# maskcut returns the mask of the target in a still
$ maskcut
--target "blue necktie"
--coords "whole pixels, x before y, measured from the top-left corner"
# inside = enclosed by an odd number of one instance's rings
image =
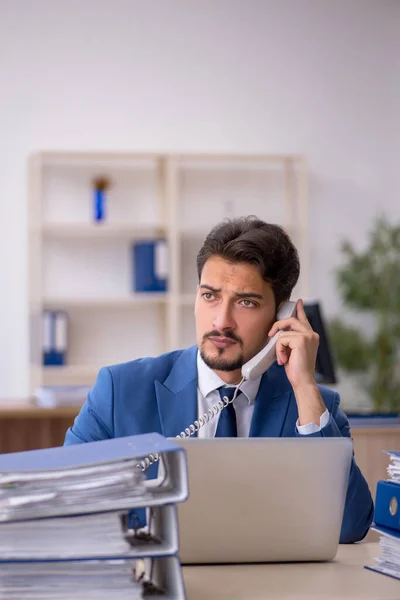
[[[221,410],[219,417],[219,419],[215,437],[237,437],[237,428],[236,415],[234,407],[232,403],[230,403]],[[230,400],[233,398],[234,393],[236,389],[235,387],[227,387],[223,386],[218,389],[221,399],[225,396]],[[241,392],[239,389],[238,396]]]

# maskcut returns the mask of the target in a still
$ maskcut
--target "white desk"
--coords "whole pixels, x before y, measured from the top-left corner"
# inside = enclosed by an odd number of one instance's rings
[[[364,569],[364,564],[372,564],[372,557],[379,555],[379,543],[361,543],[341,546],[334,561],[325,563],[281,564],[183,567],[183,573],[188,600],[273,600],[362,600],[366,599],[377,600],[400,600],[400,581]]]

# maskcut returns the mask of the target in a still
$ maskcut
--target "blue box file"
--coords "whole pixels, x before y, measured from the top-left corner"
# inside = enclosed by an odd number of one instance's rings
[[[151,241],[140,241],[133,245],[133,270],[134,274],[133,289],[136,292],[164,292],[167,290],[168,280],[167,249],[165,240],[155,240]]]
[[[382,480],[378,482],[377,486],[374,519],[374,523],[379,526],[400,532],[400,485],[394,482]]]
[[[68,322],[66,313],[61,311],[54,312],[52,311],[43,311],[43,336],[42,353],[43,357],[42,361],[44,366],[65,366],[67,359],[67,344],[68,346],[67,336]]]

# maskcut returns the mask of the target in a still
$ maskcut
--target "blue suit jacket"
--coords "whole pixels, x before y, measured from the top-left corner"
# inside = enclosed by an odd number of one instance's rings
[[[197,419],[197,345],[185,350],[176,351],[153,358],[145,358],[101,369],[96,382],[73,425],[66,433],[65,444],[72,444],[157,431],[167,437],[174,437]],[[253,437],[293,437],[298,435],[295,425],[298,417],[297,406],[292,388],[286,376],[285,369],[275,364],[263,375],[255,404],[249,435]],[[359,541],[365,536],[373,518],[373,503],[368,486],[353,458],[350,475],[340,541],[344,543]],[[328,424],[320,432],[310,435],[324,437],[350,436],[350,429],[346,416],[339,408],[339,394],[320,385],[321,396],[331,416]]]

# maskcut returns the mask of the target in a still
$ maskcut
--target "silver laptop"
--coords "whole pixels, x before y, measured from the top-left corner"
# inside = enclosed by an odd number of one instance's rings
[[[350,438],[225,438],[180,440],[173,439],[187,450],[189,477],[189,499],[178,506],[180,545],[179,555],[183,564],[306,561],[331,560],[337,552],[352,455],[353,445]]]

